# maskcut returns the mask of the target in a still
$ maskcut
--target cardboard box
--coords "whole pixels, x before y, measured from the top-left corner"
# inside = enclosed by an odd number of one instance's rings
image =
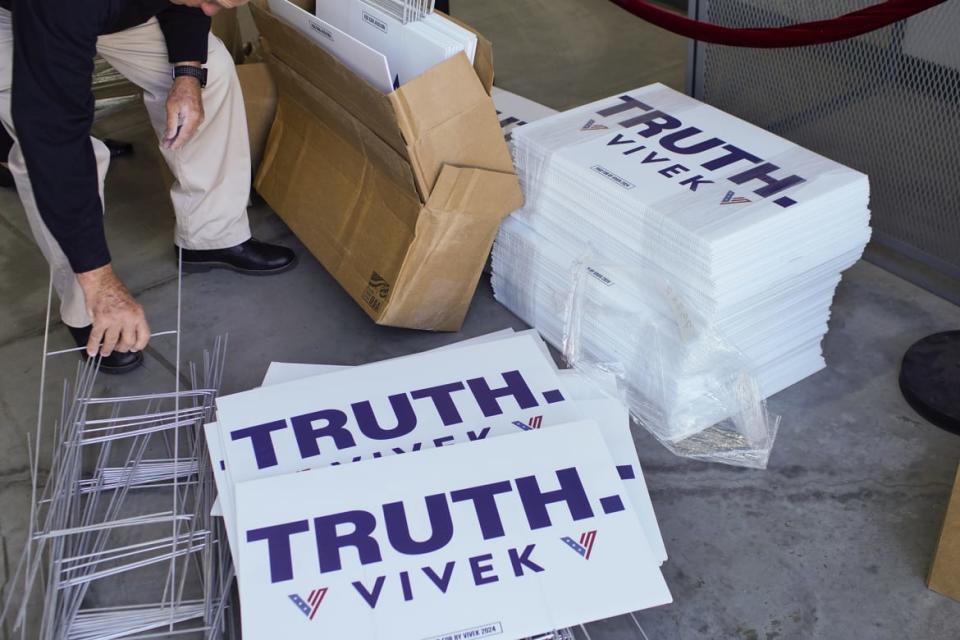
[[[242,64],[244,55],[244,45],[241,33],[237,9],[220,10],[211,20],[211,32],[222,41],[226,48],[237,65]]]
[[[275,116],[277,105],[277,89],[267,64],[263,63],[242,64],[236,68],[244,99],[251,154],[251,165],[255,176],[263,157],[269,133]]]
[[[256,0],[250,5],[279,93],[277,113],[254,187],[371,318],[379,324],[420,329],[455,331],[461,326],[501,219],[522,205],[522,195],[489,93],[493,82],[491,45],[481,37],[474,67],[462,54],[437,66],[387,96],[373,88],[328,53],[272,15],[264,0]],[[312,12],[314,3],[298,0],[297,4]]]
[[[960,468],[958,471],[944,521],[938,545],[928,579],[929,588],[955,600],[960,601]]]

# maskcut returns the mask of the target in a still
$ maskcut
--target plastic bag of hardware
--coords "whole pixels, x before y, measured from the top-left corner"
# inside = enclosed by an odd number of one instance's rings
[[[710,322],[702,307],[680,293],[661,272],[652,268],[621,267],[594,263],[585,258],[573,268],[573,286],[567,303],[563,347],[568,364],[600,382],[615,376],[619,393],[635,420],[675,454],[695,459],[761,469],[766,467],[780,419],[769,414],[757,377],[763,368],[736,348],[722,327]]]

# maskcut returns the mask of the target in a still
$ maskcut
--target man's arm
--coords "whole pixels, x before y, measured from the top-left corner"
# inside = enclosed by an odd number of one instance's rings
[[[99,194],[97,164],[90,138],[94,107],[91,85],[96,38],[91,19],[83,15],[85,3],[63,3],[46,0],[14,0],[14,55],[12,97],[12,115],[41,216],[77,274],[111,263],[104,234],[102,205]]]
[[[207,59],[208,45],[208,37],[211,25],[211,19],[200,9],[176,5],[172,5],[157,14],[157,18],[167,44],[169,62],[173,64],[190,62],[205,63]]]
[[[14,0],[14,55],[12,97],[13,120],[27,167],[40,216],[66,256],[84,292],[86,304],[93,318],[93,328],[87,350],[92,357],[98,350],[106,357],[116,348],[122,351],[146,347],[150,333],[142,310],[113,272],[104,233],[97,164],[90,139],[94,110],[91,82],[98,16],[84,3],[49,0]]]
[[[211,19],[199,9],[176,5],[172,5],[156,15],[168,47],[168,58],[172,65],[202,66],[207,61],[208,41]],[[187,143],[205,119],[199,82],[194,78],[182,77],[175,80],[167,102],[167,128],[161,143],[166,148],[175,150]]]

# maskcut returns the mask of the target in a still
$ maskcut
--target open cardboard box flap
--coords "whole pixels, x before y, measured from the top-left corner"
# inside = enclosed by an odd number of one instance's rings
[[[279,104],[256,185],[258,191],[365,311],[379,324],[434,330],[457,330],[463,321],[500,221],[522,204],[522,195],[487,87],[493,78],[488,41],[478,47],[478,64],[472,68],[463,54],[441,63],[390,94],[384,96],[311,41],[273,17],[262,0],[254,0],[254,14],[279,92]]]
[[[463,72],[470,64],[462,54],[440,64],[386,96],[356,75],[336,58],[272,15],[265,0],[254,0],[251,5],[258,28],[272,55],[329,96],[351,113],[412,164],[422,200],[426,200],[444,162],[466,163],[501,171],[513,171],[509,153],[503,144],[483,144],[490,131],[499,131],[499,121],[487,101],[493,84],[492,44],[479,34],[473,74]],[[295,4],[313,14],[316,2],[309,0],[292,0]],[[473,31],[469,26],[457,21],[462,26]]]
[[[396,298],[382,318],[384,324],[394,324],[400,320],[443,330],[455,331],[461,326],[501,221],[511,212],[522,205],[523,200],[515,175],[476,168],[460,168],[445,164],[429,200],[419,216],[413,241],[397,277],[397,289],[406,294]]]

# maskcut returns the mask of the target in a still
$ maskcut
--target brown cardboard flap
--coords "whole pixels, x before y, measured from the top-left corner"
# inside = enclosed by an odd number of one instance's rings
[[[395,281],[414,235],[421,204],[412,185],[398,182],[388,170],[389,164],[382,161],[383,155],[392,154],[402,163],[393,151],[361,125],[344,128],[336,121],[318,118],[316,109],[306,107],[296,94],[284,86],[283,76],[279,76],[280,96],[275,120],[256,184],[257,190],[311,252],[362,307],[376,320],[387,303],[382,299],[367,300],[368,283],[377,278],[387,282]]]
[[[264,49],[295,71],[309,82],[330,96],[349,112],[355,114],[378,136],[402,155],[406,155],[407,151],[399,131],[395,112],[388,97],[359,77],[330,54],[294,29],[272,15],[264,0],[255,0],[250,4],[253,16],[264,42]],[[294,3],[311,11],[313,3],[301,1]]]
[[[467,57],[461,53],[429,70],[392,93],[389,97],[394,106],[405,141],[418,188],[424,201],[428,199],[444,165],[469,166],[500,172],[513,172],[513,164],[501,131],[495,107],[476,74],[472,73]]]
[[[370,130],[357,118],[324,92],[309,83],[293,69],[271,54],[267,59],[280,94],[295,101],[320,124],[324,123],[341,138],[351,144],[364,150],[364,154],[387,176],[409,191],[415,191],[415,182],[409,162]],[[298,188],[310,190],[313,185],[309,180]],[[416,216],[409,222],[412,229]],[[336,164],[336,159],[333,155],[330,161]]]
[[[953,599],[960,601],[960,470],[959,468],[948,506],[940,536],[937,549],[928,579],[929,588]]]
[[[474,61],[474,69],[485,90],[488,95],[492,92],[492,88],[494,83],[494,72],[492,43],[488,40],[471,26],[451,16],[444,14],[446,18],[460,26],[470,31],[476,35],[478,40]]]
[[[508,214],[522,205],[523,198],[516,174],[447,165],[442,170],[429,200],[422,210],[416,226],[415,237],[394,284],[390,302],[379,323],[441,331],[455,331],[461,326],[500,223]]]

